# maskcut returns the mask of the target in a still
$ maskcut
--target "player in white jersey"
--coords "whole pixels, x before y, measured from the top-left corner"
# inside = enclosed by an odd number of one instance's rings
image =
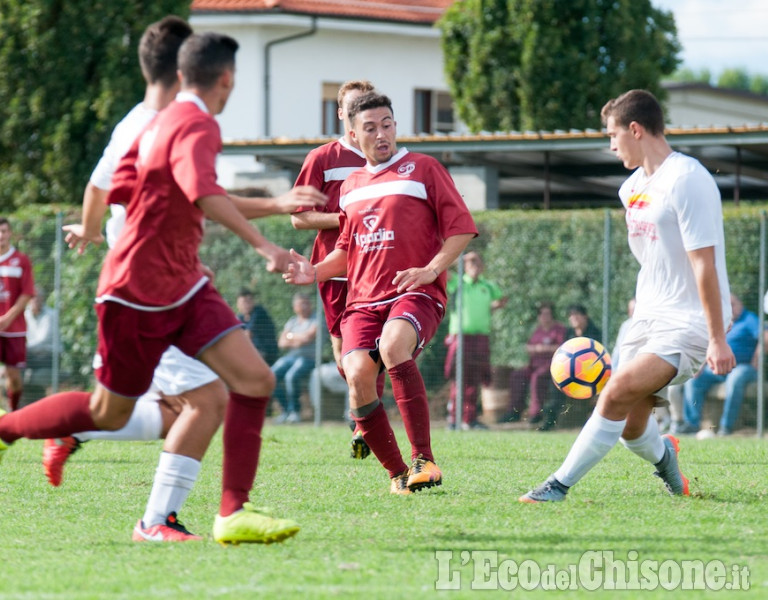
[[[166,438],[144,516],[136,525],[132,536],[135,541],[181,541],[201,538],[188,532],[176,518],[199,473],[201,460],[223,417],[228,398],[227,389],[215,373],[201,362],[171,346],[163,355],[154,375],[152,390],[138,401],[128,422],[121,430],[83,432],[70,437],[45,441],[43,463],[49,482],[55,486],[60,485],[65,462],[82,442],[95,439],[112,440],[152,440]],[[120,161],[149,122],[176,97],[179,90],[176,56],[179,46],[192,32],[187,23],[176,17],[167,17],[147,28],[140,43],[139,57],[147,84],[144,100],[130,111],[114,129],[110,141],[92,174],[84,194],[82,224],[65,226],[69,246],[83,252],[88,243],[100,243],[104,239],[100,230],[113,175]],[[300,207],[322,204],[326,198],[311,187],[303,187],[278,198],[260,199],[232,198],[242,213],[250,218],[279,213],[288,213]],[[215,429],[196,427],[197,435],[193,438],[189,433],[168,435],[172,425],[181,417],[190,425],[202,412],[192,407],[208,406],[219,418]],[[106,226],[108,246],[113,247],[125,223],[125,208],[121,205],[111,204],[112,215]]]
[[[724,337],[731,320],[730,295],[726,269],[721,201],[714,179],[697,160],[673,151],[664,136],[663,112],[656,98],[645,90],[632,90],[605,104],[601,114],[613,150],[627,169],[637,169],[620,188],[619,196],[626,209],[629,247],[640,264],[633,321],[620,348],[621,363],[599,397],[595,410],[585,425],[560,468],[542,484],[518,499],[530,503],[564,500],[567,492],[621,440],[624,446],[653,465],[671,495],[689,495],[689,486],[678,465],[679,441],[670,435],[661,436],[652,409],[666,398],[666,387],[689,380],[705,362],[717,374],[727,374],[735,365],[735,358]]]

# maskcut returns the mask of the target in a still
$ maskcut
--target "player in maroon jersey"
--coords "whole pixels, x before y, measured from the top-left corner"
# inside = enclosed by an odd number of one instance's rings
[[[295,185],[313,186],[328,195],[328,202],[322,207],[299,209],[290,218],[295,229],[317,229],[318,233],[314,243],[310,260],[315,265],[332,252],[339,236],[339,195],[342,183],[352,173],[366,164],[365,156],[352,136],[348,115],[349,105],[362,95],[374,91],[374,86],[368,80],[354,80],[343,83],[339,90],[337,98],[338,106],[337,114],[345,132],[342,137],[312,150],[305,159]],[[331,340],[334,358],[340,373],[345,378],[341,360],[342,338],[340,325],[347,298],[347,277],[335,277],[329,280],[317,283]],[[370,455],[370,450],[359,431],[355,430],[355,424],[352,420],[353,436],[351,443],[351,457],[363,459]],[[382,372],[377,380],[377,392],[380,398],[383,392],[385,374]]]
[[[10,222],[5,218],[0,218],[0,361],[5,367],[6,393],[10,410],[16,411],[23,392],[23,383],[21,371],[26,365],[26,326],[24,311],[28,302],[35,295],[33,274],[31,263],[27,255],[17,250],[11,243],[12,232]]]
[[[258,463],[263,422],[275,379],[232,311],[207,278],[198,256],[205,216],[224,225],[247,242],[266,259],[268,270],[283,271],[291,258],[286,251],[265,239],[246,219],[216,181],[215,160],[221,149],[220,129],[214,117],[224,109],[234,84],[236,41],[226,35],[209,33],[189,36],[180,49],[178,61],[182,79],[181,91],[173,102],[152,121],[121,160],[113,179],[108,202],[126,204],[126,222],[122,233],[105,260],[97,292],[99,332],[95,374],[98,382],[95,392],[67,392],[51,396],[17,412],[0,416],[0,453],[19,437],[36,438],[62,437],[80,431],[123,428],[137,399],[149,388],[159,358],[171,343],[190,356],[198,357],[224,380],[231,391],[224,418],[222,497],[213,530],[214,540],[224,543],[280,541],[295,534],[299,528],[294,522],[264,515],[248,501]],[[177,419],[174,425],[182,439],[186,429],[218,428],[218,411],[201,400],[198,408],[203,418]]]
[[[431,446],[428,402],[424,383],[414,358],[435,333],[446,308],[446,271],[478,232],[471,216],[446,169],[434,158],[396,148],[396,127],[389,97],[370,92],[355,100],[349,108],[352,136],[366,156],[367,165],[349,176],[340,188],[341,234],[333,252],[315,266],[293,251],[295,262],[283,277],[291,284],[309,284],[346,273],[348,278],[347,308],[341,323],[343,365],[350,387],[351,413],[366,442],[391,477],[390,492],[404,495],[423,488],[442,484],[442,473],[435,463]],[[376,378],[381,368],[386,368],[411,446],[411,467],[404,462],[386,413],[376,393]]]

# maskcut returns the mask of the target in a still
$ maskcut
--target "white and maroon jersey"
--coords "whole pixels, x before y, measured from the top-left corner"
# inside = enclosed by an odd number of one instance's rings
[[[111,189],[111,181],[121,159],[128,151],[138,136],[148,124],[157,114],[156,110],[147,108],[142,102],[133,108],[115,127],[101,158],[91,175],[90,182],[98,188],[107,191]],[[113,247],[125,222],[125,206],[114,203],[111,207],[111,216],[106,225],[106,235],[108,246]]]
[[[650,178],[640,166],[620,187],[619,196],[626,209],[629,247],[640,264],[636,292],[636,306],[633,319],[659,319],[676,323],[695,325],[706,330],[707,322],[688,252],[713,246],[724,325],[728,328],[732,313],[726,264],[721,199],[715,180],[698,161],[681,153],[672,152]]]
[[[342,184],[350,174],[364,166],[367,162],[362,152],[349,144],[342,138],[314,149],[307,155],[294,186],[305,185],[311,185],[318,189],[328,196],[328,202],[321,208],[312,208],[306,207],[300,208],[295,212],[301,212],[309,210],[317,210],[328,213],[334,213],[339,212],[339,203],[340,189]],[[334,248],[339,235],[339,229],[324,229],[319,231],[314,243],[310,261],[315,264],[323,260]]]
[[[188,300],[206,281],[197,252],[203,235],[204,213],[195,203],[201,197],[212,195],[226,195],[226,191],[216,183],[215,158],[222,149],[219,125],[199,98],[189,93],[182,93],[148,126],[122,159],[114,176],[108,202],[125,204],[127,213],[125,227],[116,244],[107,255],[98,286],[97,302],[114,301],[141,310],[163,310],[176,307]]]
[[[7,313],[22,294],[31,297],[35,295],[33,272],[29,258],[23,253],[12,247],[6,253],[0,256],[0,315]],[[26,333],[26,324],[23,310],[19,315],[9,326],[6,330],[0,332],[0,337],[24,337]]]
[[[392,282],[398,271],[427,265],[441,249],[446,239],[456,235],[478,233],[472,217],[447,170],[434,157],[408,152],[404,147],[386,163],[375,166],[368,165],[350,175],[341,187],[341,233],[336,247],[347,251],[348,305],[386,302],[399,296]],[[446,302],[446,274],[442,273],[434,282],[411,292],[430,296],[442,305]]]

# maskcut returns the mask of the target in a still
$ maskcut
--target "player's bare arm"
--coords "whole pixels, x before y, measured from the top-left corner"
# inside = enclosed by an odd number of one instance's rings
[[[340,225],[340,212],[333,213],[313,211],[298,212],[291,215],[291,222],[294,229],[301,230],[314,230],[339,229]]]
[[[291,255],[284,249],[267,240],[239,211],[234,204],[227,196],[219,195],[211,195],[199,198],[196,202],[208,218],[222,224],[252,246],[267,262],[266,269],[271,272],[285,272],[292,260]]]
[[[440,251],[423,267],[414,267],[398,272],[392,282],[397,288],[398,293],[414,290],[422,286],[434,282],[440,274],[452,264],[475,236],[471,234],[459,234],[446,239]]]
[[[347,256],[347,252],[337,248],[330,253],[325,259],[316,265],[312,265],[307,259],[291,248],[290,254],[292,261],[287,270],[283,275],[284,280],[289,284],[298,285],[309,285],[318,281],[325,281],[334,277],[346,275]]]
[[[276,197],[243,197],[235,195],[229,195],[231,200],[246,219],[254,219],[279,214],[290,214],[301,208],[314,208],[324,206],[328,200],[327,196],[312,186],[297,186],[286,193]]]
[[[736,366],[736,361],[732,351],[726,340],[726,330],[722,315],[721,300],[715,261],[714,247],[707,247],[687,252],[693,269],[697,284],[698,292],[705,314],[709,335],[709,343],[707,351],[707,364],[715,374],[724,375],[730,372]]]
[[[0,331],[5,331],[16,319],[19,315],[23,313],[32,296],[23,294],[18,297],[16,301],[7,312],[0,317]]]
[[[96,186],[89,181],[84,192],[82,220],[80,224],[65,225],[62,229],[66,232],[65,240],[71,250],[77,248],[78,254],[82,254],[89,243],[96,245],[103,243],[104,237],[101,231],[101,225],[107,210],[106,198],[109,192]]]

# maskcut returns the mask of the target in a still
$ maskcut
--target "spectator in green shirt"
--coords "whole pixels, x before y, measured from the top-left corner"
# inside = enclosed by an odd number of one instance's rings
[[[463,384],[464,390],[461,428],[465,429],[484,428],[477,420],[477,408],[482,385],[489,385],[491,380],[490,353],[491,313],[506,304],[507,299],[497,285],[482,276],[484,265],[481,257],[476,251],[470,251],[463,256],[464,266],[462,297],[463,371]],[[448,282],[447,289],[449,296],[449,336],[445,339],[448,349],[445,365],[445,377],[452,380],[449,404],[449,427],[456,428],[456,417],[455,412],[457,393],[455,374],[456,355],[458,346],[459,320],[456,298],[459,286],[458,274],[454,274]]]

